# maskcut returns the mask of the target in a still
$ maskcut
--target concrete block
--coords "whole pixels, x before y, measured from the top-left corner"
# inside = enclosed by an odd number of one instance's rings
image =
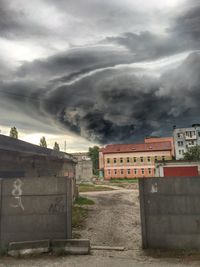
[[[90,241],[85,239],[65,239],[67,240],[59,239],[55,240],[53,240],[51,244],[52,246],[52,251],[55,253],[62,252],[67,254],[78,255],[86,255],[90,253]]]
[[[47,252],[49,252],[50,246],[50,241],[48,240],[38,240],[40,241],[35,241],[17,242],[13,242],[9,243],[8,251],[8,255],[13,256],[21,256],[26,255],[39,254]]]

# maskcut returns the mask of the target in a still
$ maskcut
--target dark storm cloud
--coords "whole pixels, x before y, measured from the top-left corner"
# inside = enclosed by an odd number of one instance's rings
[[[49,79],[50,76],[52,81],[55,77],[59,77],[55,80],[64,82],[72,80],[77,76],[87,72],[101,68],[109,67],[114,66],[117,64],[121,64],[134,62],[135,55],[125,50],[112,48],[103,46],[99,46],[97,47],[72,49],[67,52],[58,54],[48,58],[44,60],[36,60],[30,63],[25,63],[18,69],[17,74],[18,76],[23,77],[30,76],[28,77],[35,76],[33,77],[42,76],[44,80],[46,76]]]
[[[156,76],[153,70],[149,70],[143,62],[158,59],[186,51],[199,50],[199,38],[200,12],[199,5],[190,5],[174,19],[172,25],[163,35],[149,31],[138,30],[138,33],[129,32],[118,34],[125,31],[127,25],[134,20],[135,25],[143,25],[144,17],[137,15],[140,13],[131,14],[126,6],[120,11],[119,6],[107,1],[87,1],[79,1],[80,6],[74,1],[43,1],[52,5],[64,13],[79,18],[79,25],[84,22],[100,32],[105,28],[105,32],[110,31],[119,25],[118,29],[108,36],[97,42],[92,46],[73,49],[42,59],[38,59],[32,62],[25,62],[12,74],[14,78],[9,81],[3,81],[0,85],[0,91],[6,92],[3,98],[25,112],[29,116],[42,122],[47,118],[68,129],[90,140],[99,142],[103,144],[111,142],[130,142],[140,139],[147,135],[159,133],[164,134],[170,133],[174,124],[191,124],[191,118],[198,119],[200,110],[199,106],[200,92],[200,57],[198,53],[191,54],[180,66],[166,71],[160,76],[159,70]],[[26,14],[14,10],[3,2],[2,15],[0,19],[0,30],[3,34],[8,31],[8,36],[29,33],[29,25],[21,25],[26,19]],[[143,67],[134,67],[127,64],[138,62],[143,63]],[[32,35],[37,32],[37,25],[33,24]],[[43,29],[38,30],[38,37],[43,30]],[[80,29],[83,29],[84,25],[80,25]],[[85,32],[78,31],[80,35]],[[88,8],[83,8],[84,3]],[[11,20],[7,19],[11,14]],[[26,117],[24,123],[28,122]]]
[[[64,125],[69,129],[93,141],[97,141],[104,144],[111,142],[129,142],[137,140],[137,138],[157,132],[162,133],[170,132],[174,124],[188,122],[192,118],[197,118],[200,110],[198,106],[199,92],[198,88],[200,83],[199,75],[200,65],[200,56],[197,54],[193,54],[179,67],[174,71],[168,71],[158,79],[147,76],[139,76],[132,74],[138,71],[124,69],[104,71],[96,74],[91,77],[87,77],[72,85],[64,85],[54,89],[53,91],[44,102],[44,108],[50,115],[55,117]],[[183,78],[185,72],[189,73]]]
[[[183,44],[189,48],[198,49],[199,49],[200,43],[200,5],[195,4],[190,7],[186,10],[176,19],[174,27],[171,30],[172,34],[178,38]],[[191,4],[193,3],[195,2],[191,2]]]

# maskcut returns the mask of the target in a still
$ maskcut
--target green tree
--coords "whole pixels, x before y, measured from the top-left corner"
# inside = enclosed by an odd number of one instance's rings
[[[184,159],[187,160],[200,161],[200,146],[195,146],[188,149],[188,150],[184,155]]]
[[[16,128],[17,127],[12,127],[10,130],[10,137],[17,139],[18,139],[18,132]]]
[[[43,136],[40,140],[40,146],[43,147],[47,148],[47,145],[45,137]]]
[[[60,151],[60,148],[58,143],[56,142],[55,141],[54,148],[53,149],[57,151]]]
[[[97,146],[93,146],[95,147],[90,147],[89,150],[88,155],[91,159],[93,163],[93,173],[94,175],[98,175],[99,169],[99,147]]]

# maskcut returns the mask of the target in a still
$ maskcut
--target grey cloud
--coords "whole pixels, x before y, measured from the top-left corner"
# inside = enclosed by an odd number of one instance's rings
[[[83,73],[87,73],[87,72],[101,68],[110,67],[119,64],[130,63],[134,61],[135,59],[134,55],[127,51],[123,49],[117,49],[109,47],[101,46],[96,47],[72,49],[64,53],[60,53],[43,60],[36,60],[30,63],[25,63],[18,69],[16,74],[20,77],[24,77],[29,76],[40,77],[49,79],[50,75],[52,80],[56,79],[62,81],[62,82],[70,80]]]
[[[163,133],[167,133],[171,132],[173,124],[190,123],[191,118],[195,119],[198,118],[199,110],[198,104],[199,98],[199,89],[200,82],[199,78],[200,60],[198,54],[193,54],[175,71],[167,72],[159,79],[153,79],[147,76],[137,77],[132,72],[128,73],[121,70],[115,70],[99,73],[92,77],[83,79],[72,86],[62,86],[56,89],[49,97],[48,101],[45,106],[49,113],[57,117],[60,122],[72,131],[74,131],[88,139],[102,143],[115,142],[129,142],[134,141],[144,136],[163,129]],[[185,72],[189,73],[183,78]]]
[[[26,38],[33,38],[31,39],[38,37],[46,36],[50,33],[50,29],[47,28],[42,25],[38,22],[31,20],[31,19],[27,13],[25,8],[18,3],[18,6],[17,4],[17,0],[16,2],[12,1],[1,0],[0,5],[0,36],[7,39],[14,39],[18,40]]]
[[[117,43],[126,47],[136,54],[136,58],[137,60],[141,60],[152,59],[161,57],[171,55],[184,50],[181,43],[177,40],[176,39],[172,40],[172,37],[167,35],[168,36],[161,36],[154,34],[150,32],[142,32],[138,34],[130,33],[124,33],[123,35],[114,37],[109,37],[105,40],[108,42],[115,43]]]

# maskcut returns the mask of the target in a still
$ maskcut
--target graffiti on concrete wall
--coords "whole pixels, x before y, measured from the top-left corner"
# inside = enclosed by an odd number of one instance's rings
[[[12,204],[11,207],[16,208],[21,208],[24,212],[24,207],[22,201],[22,187],[23,183],[22,182],[19,178],[17,179],[13,182],[13,188],[11,192],[12,195],[14,199],[15,204]]]
[[[64,212],[64,199],[61,195],[61,197],[57,197],[56,196],[55,201],[53,204],[52,202],[49,208],[49,213],[53,214],[56,213],[60,213]]]

